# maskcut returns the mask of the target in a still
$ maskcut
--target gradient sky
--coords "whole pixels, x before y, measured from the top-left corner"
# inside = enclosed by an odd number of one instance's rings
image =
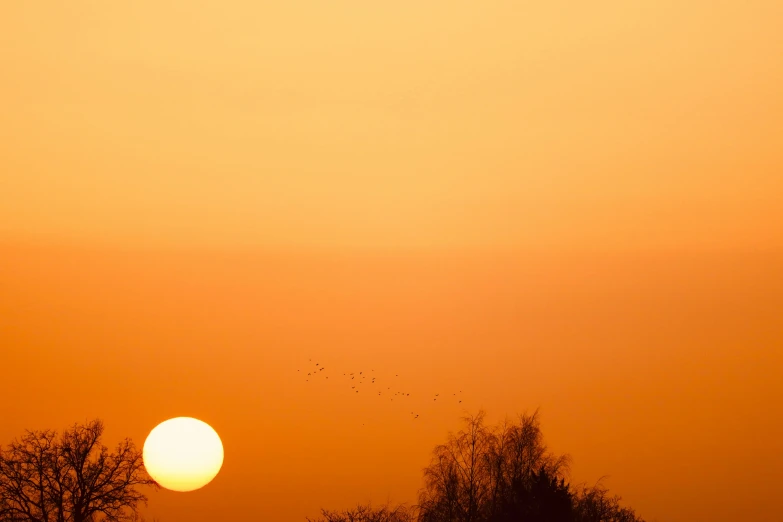
[[[540,407],[545,435],[554,450],[573,455],[573,480],[592,482],[607,474],[606,484],[651,521],[779,520],[777,494],[783,487],[783,174],[783,5],[779,2],[484,2],[410,1],[164,2],[3,2],[0,6],[0,351],[4,373],[0,444],[30,428],[58,428],[96,416],[107,422],[107,443],[129,435],[141,446],[148,431],[166,418],[188,414],[210,423],[225,440],[225,466],[213,483],[196,493],[152,493],[148,513],[164,522],[245,519],[301,521],[320,507],[343,508],[360,501],[413,501],[431,449],[459,426],[460,406],[420,404],[426,414],[414,425],[403,406],[352,395],[344,386],[305,383],[295,374],[311,357],[336,371],[371,367],[419,394],[463,388],[468,410],[487,409],[491,421]]]

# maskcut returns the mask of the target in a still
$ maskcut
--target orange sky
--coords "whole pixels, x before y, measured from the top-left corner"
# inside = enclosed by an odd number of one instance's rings
[[[59,428],[97,415],[106,421],[108,443],[129,435],[140,445],[156,423],[179,414],[202,418],[222,435],[226,449],[225,467],[210,486],[190,494],[152,494],[148,512],[167,522],[249,518],[299,522],[322,507],[339,508],[367,499],[413,501],[431,448],[458,426],[460,407],[425,405],[421,424],[412,425],[403,406],[352,395],[336,383],[311,386],[294,375],[310,356],[337,370],[374,366],[418,393],[463,388],[468,409],[486,408],[492,420],[541,406],[544,432],[554,450],[572,454],[576,481],[611,475],[606,484],[647,518],[672,521],[774,520],[776,492],[783,488],[783,386],[778,382],[783,368],[783,67],[783,8],[779,2],[543,2],[318,2],[160,2],[39,4],[7,1],[0,6],[0,339],[4,376],[0,432],[2,445],[28,428]]]

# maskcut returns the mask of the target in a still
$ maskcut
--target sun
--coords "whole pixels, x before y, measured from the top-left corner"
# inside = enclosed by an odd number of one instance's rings
[[[205,422],[189,417],[177,417],[162,422],[153,429],[146,438],[143,449],[143,462],[148,473],[156,482],[166,489],[182,492],[193,491],[206,485],[217,475],[222,465],[224,456],[223,445],[216,431]]]

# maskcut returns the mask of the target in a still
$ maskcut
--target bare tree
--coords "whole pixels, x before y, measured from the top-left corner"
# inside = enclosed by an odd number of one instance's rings
[[[608,489],[600,484],[600,479],[597,484],[591,487],[584,486],[574,493],[574,521],[579,522],[643,522],[642,518],[631,508],[620,506],[621,497],[617,495],[610,495]]]
[[[364,505],[359,504],[356,509],[350,509],[343,511],[334,511],[322,510],[322,517],[316,520],[306,519],[309,522],[414,522],[416,519],[414,509],[404,505],[391,506],[389,503],[374,509],[370,504]]]
[[[431,464],[424,471],[425,489],[421,492],[419,502],[423,509],[424,520],[443,520],[469,522],[480,520],[479,512],[487,507],[487,499],[493,492],[492,481],[493,477],[490,456],[491,448],[495,442],[492,432],[484,424],[485,413],[481,411],[475,415],[464,417],[465,428],[456,434],[450,433],[447,442],[435,448]]]
[[[479,522],[493,519],[521,492],[529,489],[543,472],[549,478],[563,480],[569,464],[569,457],[556,457],[549,452],[544,444],[537,413],[520,416],[517,422],[506,421],[495,428],[485,426],[483,410],[476,415],[464,417],[465,427],[455,434],[450,434],[447,442],[436,447],[430,464],[424,471],[425,486],[419,493],[420,518],[421,522]]]
[[[94,420],[82,425],[77,424],[64,431],[59,438],[54,430],[28,431],[18,440],[14,440],[6,449],[0,448],[0,522],[126,522],[138,517],[138,507],[148,500],[137,488],[141,486],[159,487],[145,471],[141,454],[130,439],[124,439],[112,453],[100,441],[104,428],[102,421]]]

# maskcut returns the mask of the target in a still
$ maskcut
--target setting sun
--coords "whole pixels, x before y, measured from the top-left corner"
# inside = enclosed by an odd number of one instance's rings
[[[222,466],[224,454],[220,438],[212,427],[200,420],[188,417],[178,417],[167,420],[155,427],[148,436],[144,444],[143,455],[144,464],[149,474],[163,487],[170,490],[183,492],[196,490],[206,485],[216,476]]]

